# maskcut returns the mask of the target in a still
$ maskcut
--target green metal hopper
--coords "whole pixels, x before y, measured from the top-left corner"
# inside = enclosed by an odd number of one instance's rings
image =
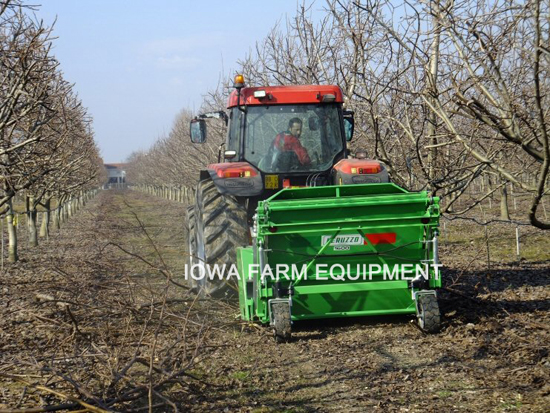
[[[439,329],[439,312],[435,290],[442,285],[437,266],[437,239],[439,215],[439,199],[424,192],[409,192],[391,183],[377,184],[333,186],[285,189],[259,204],[254,223],[252,246],[238,249],[237,260],[239,275],[239,298],[242,318],[272,325],[277,339],[284,341],[289,339],[292,321],[325,318],[396,314],[417,314],[421,328],[429,332]]]

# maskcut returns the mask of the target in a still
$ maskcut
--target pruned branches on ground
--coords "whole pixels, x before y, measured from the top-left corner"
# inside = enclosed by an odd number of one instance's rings
[[[209,357],[208,343],[213,329],[223,322],[212,320],[208,313],[216,312],[217,303],[210,303],[206,310],[203,301],[181,287],[182,276],[172,272],[181,254],[171,255],[166,242],[180,236],[178,230],[170,231],[165,225],[179,215],[173,207],[167,214],[151,214],[153,203],[145,204],[135,196],[124,194],[127,203],[111,191],[104,191],[95,201],[94,208],[76,218],[59,236],[60,248],[52,249],[46,257],[41,254],[1,275],[6,298],[12,305],[4,311],[0,327],[0,336],[6,344],[0,359],[0,408],[28,408],[42,406],[50,411],[79,408],[95,411],[183,411],[197,399],[206,385],[196,365]]]

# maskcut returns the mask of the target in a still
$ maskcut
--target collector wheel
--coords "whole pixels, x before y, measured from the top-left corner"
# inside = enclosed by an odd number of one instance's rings
[[[291,319],[290,314],[289,307],[288,303],[273,303],[271,307],[273,314],[273,330],[275,339],[278,343],[289,342],[291,339]]]
[[[420,295],[418,298],[418,313],[417,315],[419,327],[424,331],[428,333],[434,333],[438,332],[441,326],[440,317],[440,312],[436,296],[431,294],[427,295]]]

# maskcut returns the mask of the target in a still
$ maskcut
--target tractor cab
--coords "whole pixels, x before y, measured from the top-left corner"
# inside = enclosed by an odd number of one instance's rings
[[[353,112],[343,110],[343,94],[338,86],[317,85],[244,87],[244,78],[239,74],[235,80],[235,89],[229,97],[228,112],[216,112],[199,115],[191,121],[191,140],[197,144],[206,140],[206,118],[223,118],[229,126],[224,151],[217,164],[208,165],[207,171],[222,193],[248,197],[258,196],[263,199],[286,187],[318,186],[347,183],[334,177],[339,173],[334,167],[348,158],[347,142],[351,141],[353,134]],[[377,182],[387,181],[384,170]]]
[[[291,173],[312,174],[330,170],[336,161],[343,158],[345,153],[345,141],[342,137],[340,107],[336,104],[291,104],[281,105],[249,106],[245,113],[235,107],[231,109],[230,119],[236,119],[229,130],[226,149],[236,152],[242,161],[247,161],[264,173]],[[244,117],[244,121],[239,118]]]

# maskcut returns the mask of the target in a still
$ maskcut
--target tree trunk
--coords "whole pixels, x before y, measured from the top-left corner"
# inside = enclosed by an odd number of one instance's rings
[[[67,218],[66,203],[66,199],[67,198],[63,197],[61,198],[60,198],[58,207],[59,213],[59,223],[60,225],[66,222]]]
[[[37,213],[35,200],[36,199],[32,196],[27,197],[28,203],[27,202],[28,210],[28,218],[29,240],[29,247],[37,247],[38,245],[37,217]]]
[[[59,204],[58,204],[54,212],[54,228],[57,230],[59,230],[61,225],[61,208]]]
[[[58,213],[59,209],[56,202],[56,207],[52,212],[52,217],[51,215],[53,227],[55,230],[59,229],[59,218]]]
[[[437,15],[440,9],[439,0],[434,0],[429,6],[434,8],[432,23],[432,28],[434,35],[431,46],[428,72],[426,88],[426,92],[427,98],[433,107],[436,107],[438,99],[437,79],[439,58],[441,25]],[[427,134],[431,147],[428,153],[428,162],[430,186],[433,192],[434,189],[433,184],[436,174],[437,148],[433,146],[438,144],[437,135],[437,116],[434,110],[428,107],[428,113]]]
[[[510,220],[509,210],[508,205],[508,195],[506,183],[503,187],[502,185],[500,192],[501,192],[501,219],[504,220]]]
[[[68,218],[70,218],[73,216],[74,212],[74,200],[72,197],[68,202],[67,204]]]
[[[14,263],[18,261],[17,246],[18,248],[17,237],[17,232],[14,220],[16,219],[14,214],[12,201],[11,199],[8,203],[7,225],[9,241],[8,250],[8,262]]]
[[[44,205],[46,210],[43,214],[40,231],[40,237],[48,239],[49,237],[49,229],[51,214],[50,210],[51,204],[51,198],[46,198]]]

